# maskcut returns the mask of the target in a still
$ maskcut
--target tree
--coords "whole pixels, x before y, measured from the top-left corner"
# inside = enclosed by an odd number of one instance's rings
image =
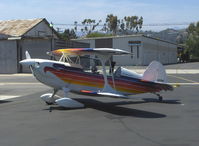
[[[111,34],[107,34],[98,32],[95,32],[91,33],[86,36],[87,38],[98,37],[109,37],[113,35]]]
[[[69,30],[71,29],[66,29],[63,33],[59,33],[59,36],[63,39],[65,40],[76,39],[77,37],[75,32],[74,29]]]
[[[101,30],[101,31],[108,32],[107,22],[106,24],[105,22]]]
[[[141,15],[140,19],[138,16],[125,16],[124,18],[125,22],[126,26],[125,24],[126,30],[133,31],[133,33],[136,29],[136,33],[140,31],[139,30],[142,28],[143,22],[143,18]]]
[[[120,24],[120,31],[124,33],[125,33],[125,24],[123,19],[121,19]]]
[[[192,58],[199,58],[199,22],[195,23],[197,24],[191,23],[187,29],[188,34],[188,38],[186,42],[186,50],[190,52],[189,53],[194,57]]]
[[[85,27],[80,30],[84,33],[86,33],[86,35],[87,35],[93,32],[97,26],[101,23],[101,20],[99,20],[96,24],[96,21],[91,19],[85,19],[82,21],[82,25]]]
[[[109,25],[107,25],[109,30],[114,34],[112,35],[115,35],[117,31],[117,28],[119,21],[116,15],[115,17],[113,14],[109,14],[108,16],[107,14],[106,23]]]
[[[77,33],[77,28],[78,22],[76,20],[74,23],[75,28],[74,26],[75,33],[76,31]]]

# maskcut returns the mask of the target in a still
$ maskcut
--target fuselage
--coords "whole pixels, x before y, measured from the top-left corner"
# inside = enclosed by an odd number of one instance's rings
[[[96,73],[87,72],[80,68],[74,67],[71,66],[67,63],[56,61],[41,59],[27,59],[20,62],[23,65],[30,66],[34,75],[36,79],[42,83],[55,89],[61,89],[64,87],[68,88],[72,91],[80,92],[86,90],[97,92],[103,89],[104,85],[104,78],[102,74]],[[135,78],[124,76],[109,76],[107,78],[108,80],[108,84],[115,90],[119,93],[126,95],[136,94],[143,93],[148,93],[146,92],[154,93],[158,92],[162,90],[167,90],[168,86],[163,84],[160,84],[148,81],[143,81],[143,80],[139,78]]]

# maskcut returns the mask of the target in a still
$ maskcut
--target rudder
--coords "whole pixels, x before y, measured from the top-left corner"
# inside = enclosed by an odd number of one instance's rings
[[[167,77],[166,72],[163,66],[160,62],[156,61],[152,61],[147,68],[144,73],[142,79],[144,80],[156,82],[160,82],[167,83]]]

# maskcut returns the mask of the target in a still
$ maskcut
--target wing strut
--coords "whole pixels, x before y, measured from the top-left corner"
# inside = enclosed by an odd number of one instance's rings
[[[110,86],[108,82],[106,70],[105,66],[105,62],[110,58],[109,54],[108,56],[102,55],[98,55],[102,64],[103,73],[104,81],[104,87],[101,92],[100,90],[100,92],[115,93],[117,92]]]

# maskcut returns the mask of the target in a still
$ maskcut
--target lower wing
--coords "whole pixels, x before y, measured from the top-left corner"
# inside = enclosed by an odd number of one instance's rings
[[[106,96],[112,97],[123,98],[129,98],[125,95],[116,93],[106,92],[99,92],[101,91],[97,92],[88,90],[82,90],[79,92],[92,95]]]

